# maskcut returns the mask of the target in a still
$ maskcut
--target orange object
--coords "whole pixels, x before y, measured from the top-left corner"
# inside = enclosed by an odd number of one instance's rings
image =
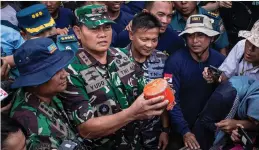
[[[159,78],[157,79],[156,79],[147,84],[144,88],[144,95],[145,99],[150,99],[159,96],[164,96],[164,100],[168,100],[169,102],[168,107],[167,105],[167,110],[172,110],[174,105],[175,105],[175,98],[173,92],[165,79]]]

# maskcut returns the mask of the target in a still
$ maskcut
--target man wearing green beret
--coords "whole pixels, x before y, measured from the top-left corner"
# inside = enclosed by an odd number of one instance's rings
[[[141,130],[145,125],[142,120],[161,115],[168,103],[163,97],[157,97],[149,100],[145,100],[143,93],[143,88],[146,83],[142,70],[128,57],[126,49],[110,48],[112,37],[112,29],[110,25],[114,23],[106,14],[107,10],[106,6],[100,5],[88,5],[76,9],[75,13],[78,20],[78,25],[74,27],[74,31],[81,42],[83,48],[79,49],[73,62],[68,66],[67,71],[71,74],[68,78],[69,83],[67,89],[58,96],[62,99],[65,109],[73,123],[76,126],[79,133],[85,140],[87,145],[96,150],[123,149],[130,150],[139,148],[140,137],[139,135]]]

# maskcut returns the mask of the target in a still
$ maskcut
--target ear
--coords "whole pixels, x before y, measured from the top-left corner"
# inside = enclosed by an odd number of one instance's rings
[[[76,35],[79,40],[81,39],[81,31],[79,26],[75,25],[74,27],[73,25],[73,31],[74,31]]]
[[[142,12],[150,12],[146,9],[143,9]]]
[[[211,37],[211,42],[209,43],[213,43],[215,40],[215,36],[213,37]]]
[[[131,31],[129,31],[129,37],[132,42],[133,39],[133,32]]]

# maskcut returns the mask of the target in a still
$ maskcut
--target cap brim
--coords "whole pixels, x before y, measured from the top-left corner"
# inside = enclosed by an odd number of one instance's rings
[[[44,83],[48,81],[60,70],[67,66],[73,58],[74,56],[74,52],[72,51],[59,51],[50,57],[57,57],[61,58],[51,64],[49,67],[39,72],[37,72],[23,76],[18,76],[20,77],[16,78],[14,82],[11,86],[11,88],[17,88],[22,87],[39,85]]]
[[[179,36],[181,36],[187,33],[190,34],[197,33],[195,32],[200,32],[205,34],[210,37],[211,37],[215,36],[219,34],[219,32],[205,28],[197,27],[194,27],[187,29],[180,33]]]
[[[259,35],[254,34],[250,31],[239,31],[238,36],[241,37],[242,37],[248,40],[254,45],[257,47],[259,47]]]

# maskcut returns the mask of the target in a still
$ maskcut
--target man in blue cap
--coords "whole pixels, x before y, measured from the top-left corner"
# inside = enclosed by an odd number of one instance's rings
[[[40,37],[48,37],[54,40],[57,44],[60,50],[68,50],[72,49],[76,50],[78,47],[77,39],[76,39],[75,35],[69,35],[59,36],[57,40],[57,34],[56,24],[54,20],[51,16],[46,6],[42,4],[37,4],[26,8],[22,10],[17,13],[17,18],[19,22],[19,24],[25,32],[26,34],[25,39],[30,39]]]
[[[83,149],[82,139],[78,138],[73,128],[70,124],[64,110],[61,100],[56,97],[57,94],[65,90],[67,86],[67,79],[68,73],[63,69],[70,61],[74,56],[73,51],[60,51],[52,39],[46,38],[38,38],[34,39],[28,40],[14,53],[14,59],[21,76],[19,76],[12,85],[12,88],[20,88],[17,93],[9,116],[19,122],[25,130],[27,138],[27,150],[44,149],[50,149],[65,148],[62,146],[71,144],[72,146],[79,145],[79,149]]]

